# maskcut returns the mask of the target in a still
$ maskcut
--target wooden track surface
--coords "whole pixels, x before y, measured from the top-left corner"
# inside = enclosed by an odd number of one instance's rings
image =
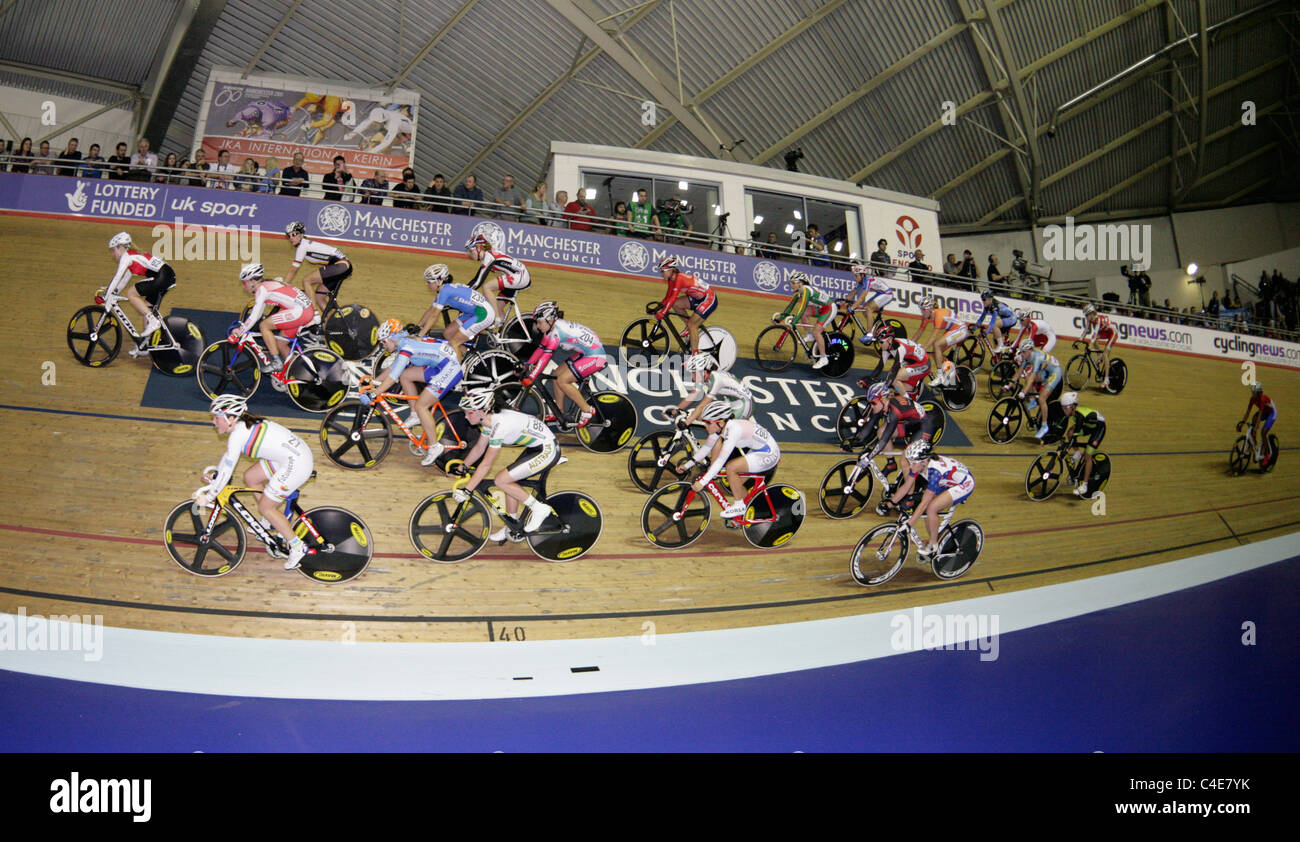
[[[410,641],[487,640],[522,629],[527,639],[632,635],[664,633],[791,622],[926,604],[1065,581],[1199,554],[1297,530],[1297,451],[1284,450],[1275,474],[1229,477],[1226,458],[1248,398],[1238,363],[1123,348],[1130,373],[1128,389],[1118,398],[1089,391],[1083,401],[1101,410],[1109,423],[1104,448],[1115,461],[1103,516],[1065,491],[1040,504],[1025,498],[1024,475],[1038,448],[1024,441],[995,447],[983,432],[991,404],[981,375],[981,395],[966,412],[952,414],[975,446],[943,449],[973,468],[977,490],[960,515],[977,519],[986,533],[985,553],[964,579],[944,584],[913,563],[883,589],[861,589],[847,574],[848,553],[865,530],[884,521],[868,512],[848,521],[830,521],[817,508],[816,491],[827,468],[843,456],[831,446],[793,445],[781,465],[779,479],[803,490],[811,512],[794,541],[780,551],[758,551],[716,521],[701,541],[681,552],[657,551],[644,540],[637,525],[644,499],[626,476],[626,451],[602,456],[567,445],[570,463],[552,473],[552,489],[588,489],[604,509],[605,532],[592,552],[572,564],[543,563],[522,546],[493,547],[462,565],[436,565],[415,554],[405,532],[410,511],[423,497],[450,484],[397,446],[378,469],[344,472],[317,453],[318,478],[304,488],[304,505],[344,504],[362,516],[374,535],[378,555],[364,576],[339,586],[316,584],[255,549],[234,573],[212,581],[191,576],[170,561],[160,541],[164,516],[199,485],[200,468],[216,461],[224,445],[203,414],[141,407],[148,365],[122,355],[108,369],[78,366],[64,341],[67,322],[114,270],[105,243],[123,225],[0,215],[0,241],[23,274],[4,285],[1,349],[5,370],[0,430],[7,445],[0,477],[0,610],[45,614],[101,614],[109,626],[257,637]],[[552,297],[610,344],[664,290],[661,283],[537,267],[525,304]],[[365,302],[384,317],[416,318],[428,304],[420,272],[431,262],[447,262],[460,279],[471,275],[468,259],[348,245],[357,267],[343,298]],[[180,279],[164,306],[235,311],[244,301],[234,261],[175,264]],[[734,332],[745,356],[775,307],[770,299],[724,292],[714,320]],[[1275,431],[1285,449],[1300,441],[1300,375],[1263,367],[1258,375],[1282,409]],[[287,270],[291,251],[282,237],[265,236],[261,256],[271,275]],[[56,385],[42,385],[43,363],[55,363]],[[148,227],[133,226],[138,243],[151,240]]]

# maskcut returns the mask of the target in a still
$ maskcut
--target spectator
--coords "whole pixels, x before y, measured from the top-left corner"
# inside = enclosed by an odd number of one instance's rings
[[[250,157],[246,159],[239,173],[239,177],[235,179],[235,189],[246,192],[256,192],[260,184],[260,168],[256,160]]]
[[[525,212],[521,221],[529,223],[542,225],[548,223],[546,218],[550,205],[546,195],[546,184],[543,180],[536,183],[534,191],[528,195],[525,201]]]
[[[52,175],[56,173],[50,153],[50,146],[48,141],[41,141],[38,154],[32,162],[30,173],[35,174]]]
[[[322,178],[323,198],[327,201],[343,201],[344,191],[353,181],[351,174],[346,169],[346,162],[344,156],[336,155],[333,159],[333,169]]]
[[[21,142],[17,150],[11,159],[10,172],[19,173],[26,173],[30,172],[30,163],[33,157],[33,140],[29,137],[24,137]]]
[[[96,143],[90,146],[88,153],[83,160],[82,165],[78,171],[78,176],[84,178],[98,179],[103,177],[104,166],[103,168],[104,159],[100,154],[100,145]]]
[[[362,181],[360,188],[360,203],[370,205],[382,205],[387,189],[387,182],[381,175],[380,169],[373,170],[373,176]]]
[[[444,175],[440,173],[434,176],[427,189],[425,195],[431,197],[428,203],[429,209],[438,212],[449,213],[453,212],[453,206],[451,200],[451,191],[447,188]]]
[[[154,175],[152,181],[156,183],[179,183],[179,179],[176,172],[179,167],[176,153],[168,153],[164,160],[164,163]]]
[[[568,196],[567,191],[556,191],[555,201],[551,205],[551,220],[549,224],[555,227],[567,227],[567,222],[563,216],[563,212],[568,204]]]
[[[595,211],[586,201],[583,197],[583,193],[579,191],[576,198],[564,206],[564,216],[568,223],[568,227],[574,230],[585,231],[592,231],[591,219],[596,216]]]
[[[145,138],[141,138],[138,143],[137,151],[130,159],[131,168],[127,176],[129,180],[148,181],[152,180],[153,174],[158,165],[157,155],[150,151],[149,141]]]
[[[829,253],[826,241],[819,231],[819,227],[815,224],[809,224],[807,230],[807,237],[808,251],[810,255],[809,264],[813,266],[830,267]]]
[[[266,160],[265,169],[265,173],[262,178],[257,192],[273,194],[277,191],[277,186],[282,172],[276,157],[272,156]]]
[[[991,288],[996,284],[1001,285],[1006,283],[1008,277],[999,270],[996,255],[989,254],[987,259],[986,278]]]
[[[611,227],[610,233],[616,236],[625,237],[629,236],[630,232],[630,218],[628,206],[624,201],[618,201],[615,206],[612,217],[615,221]]]
[[[309,174],[303,167],[303,154],[295,153],[292,160],[292,165],[284,170],[281,175],[280,195],[291,196],[300,196],[302,190],[310,184]]]
[[[653,229],[658,228],[658,219],[652,204],[648,198],[648,191],[644,189],[639,189],[636,194],[636,200],[628,206],[631,236],[643,239],[647,239],[657,234]]]
[[[964,250],[963,255],[962,262],[958,272],[959,276],[973,280],[978,280],[978,272],[975,266],[972,253],[968,250]]]
[[[768,234],[764,248],[762,251],[762,256],[768,259],[776,260],[781,258],[781,250],[776,231],[773,231]]]
[[[119,142],[116,146],[115,154],[108,159],[110,178],[117,179],[124,179],[127,177],[128,169],[131,159],[127,154],[127,144],[124,142]]]
[[[692,229],[682,210],[685,201],[675,197],[669,200],[662,201],[656,219],[663,241],[673,244],[681,244],[683,240],[682,236],[674,236],[675,233],[688,232]],[[802,236],[803,232],[797,232]]]
[[[420,200],[421,191],[416,183],[415,174],[412,169],[408,168],[403,171],[403,180],[392,189],[393,207],[400,209],[419,209],[424,205]]]
[[[872,268],[872,274],[877,277],[884,278],[894,278],[894,272],[892,260],[886,249],[888,244],[886,239],[877,240],[877,250],[870,255],[869,264]]]
[[[58,157],[58,161],[68,161],[70,162],[82,160],[82,153],[78,151],[78,138],[72,138],[67,143],[64,150]],[[58,167],[57,174],[70,177],[75,175],[78,168],[76,164]]]
[[[961,263],[956,257],[954,253],[948,254],[943,266],[943,273],[956,276],[960,273]]]
[[[502,185],[496,192],[492,200],[503,207],[496,215],[501,218],[517,222],[525,208],[526,196],[516,185],[513,175],[508,174],[503,177]]]
[[[928,272],[932,269],[929,265],[923,262],[924,254],[922,250],[917,249],[914,254],[914,258],[909,264],[909,270],[916,272]]]
[[[459,200],[459,207],[453,207],[452,212],[461,215],[481,215],[477,205],[471,203],[483,201],[483,191],[477,185],[476,176],[469,173],[463,183],[453,191],[453,198]]]
[[[208,163],[206,160],[206,154],[204,149],[201,147],[196,150],[193,162],[187,165],[186,169],[189,176],[187,182],[189,186],[200,187],[206,185],[206,175],[208,171]]]
[[[206,186],[215,189],[234,189],[234,177],[238,170],[230,161],[230,153],[228,149],[221,149],[218,153],[217,162],[209,165],[209,178]]]
[[[1206,311],[1212,316],[1216,318],[1219,316],[1221,307],[1217,290],[1212,293],[1212,298],[1207,306]]]

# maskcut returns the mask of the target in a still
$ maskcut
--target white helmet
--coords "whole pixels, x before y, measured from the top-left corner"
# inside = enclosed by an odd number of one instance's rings
[[[247,410],[247,400],[243,396],[231,394],[222,394],[214,397],[210,405],[210,413],[214,415],[224,415],[237,418],[243,415]]]
[[[729,419],[734,415],[732,404],[724,400],[713,400],[704,410],[701,416],[701,420],[708,422],[717,422]]]
[[[300,221],[293,221],[286,226],[285,231],[286,237],[291,236],[294,234],[305,235],[305,231],[306,231],[304,223]]]
[[[684,366],[685,370],[690,372],[709,371],[714,370],[718,368],[718,360],[712,355],[705,353],[698,353],[687,357]]]
[[[807,275],[800,271],[796,271],[791,273],[788,280],[790,284],[798,283],[803,284],[808,284],[809,280]]]
[[[447,265],[439,263],[428,266],[424,272],[423,277],[426,282],[438,284],[440,285],[452,281],[452,274]]]
[[[910,463],[915,463],[930,458],[931,454],[931,443],[923,439],[911,442],[906,449],[904,455],[905,459]]]
[[[1016,355],[1017,360],[1023,362],[1027,360],[1034,349],[1034,345],[1032,339],[1026,339],[1021,341],[1017,348]]]
[[[553,301],[544,301],[537,304],[533,311],[534,321],[545,320],[553,322],[561,317],[557,302]]]
[[[1083,314],[1085,317],[1093,314],[1097,312],[1096,307],[1092,304],[1087,304],[1083,309]]]
[[[930,295],[925,295],[920,302],[920,308],[923,312],[927,310],[932,311],[935,307],[935,301],[934,297]]]
[[[119,232],[110,239],[108,248],[114,248],[120,246],[128,248],[132,247],[132,240],[130,236],[127,232]]]
[[[1078,394],[1073,391],[1069,391],[1062,394],[1059,401],[1062,408],[1076,406],[1078,402]]]
[[[241,268],[239,279],[242,282],[253,280],[262,281],[264,277],[264,268],[262,264],[258,263],[250,263]]]
[[[868,265],[859,263],[851,264],[850,270],[853,275],[865,275],[869,273],[870,269]]]
[[[494,395],[492,389],[470,389],[463,393],[459,401],[459,408],[469,411],[489,411],[493,403]]]

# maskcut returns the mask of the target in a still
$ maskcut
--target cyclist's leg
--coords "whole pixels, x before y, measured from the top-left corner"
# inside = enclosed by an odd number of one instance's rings
[[[1116,333],[1113,329],[1104,348],[1102,355],[1101,371],[1100,373],[1102,382],[1104,386],[1109,386],[1109,362],[1111,351],[1116,341],[1117,337]]]
[[[270,363],[278,371],[289,352],[289,344],[276,333],[276,318],[285,311],[277,311],[276,313],[266,317],[258,323],[258,330],[262,338],[267,351],[271,357]]]
[[[561,368],[557,380],[562,390],[572,398],[582,411],[579,422],[584,425],[594,414],[594,410],[582,396],[579,389],[579,383],[606,366],[606,359],[602,356],[584,356],[575,353]],[[557,403],[562,411],[563,404],[558,402],[564,399],[557,394]]]
[[[498,473],[494,481],[506,496],[506,510],[513,517],[517,511],[521,502],[531,511],[537,506],[546,504],[535,499],[518,483],[541,472],[557,462],[560,457],[560,447],[553,441],[546,445],[526,449],[516,461]]]
[[[274,473],[273,468],[264,460],[259,460],[244,472],[244,484],[257,492],[256,497],[259,514],[288,542],[292,542],[296,537],[288,520],[280,507],[282,501],[274,499],[273,495],[264,492]]]
[[[318,311],[324,314],[328,299],[328,292],[323,283],[319,267],[315,267],[302,278],[302,287],[312,301],[313,300]]]
[[[938,525],[939,514],[954,505],[953,494],[951,490],[946,490],[933,497],[929,506],[925,509],[924,517],[927,529],[926,545],[933,549],[937,538],[939,529]]]

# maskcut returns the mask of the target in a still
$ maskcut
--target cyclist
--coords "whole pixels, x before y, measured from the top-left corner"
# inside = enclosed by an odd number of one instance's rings
[[[668,282],[668,291],[654,315],[656,320],[662,320],[670,311],[686,318],[690,353],[698,353],[698,332],[705,319],[714,312],[717,306],[716,294],[707,283],[679,270],[677,257],[669,256],[662,259],[657,266],[662,278]]]
[[[927,484],[921,500],[907,521],[907,526],[913,526],[924,514],[929,540],[917,548],[921,563],[927,563],[938,549],[933,543],[937,537],[939,513],[969,499],[976,483],[968,467],[953,459],[933,454],[929,442],[917,441],[908,446],[906,454],[910,467],[904,474],[902,482],[892,495],[891,501],[895,506],[911,492],[918,476],[923,476]]]
[[[1095,338],[1099,348],[1105,342],[1102,358],[1102,362],[1099,377],[1103,389],[1109,389],[1109,359],[1111,350],[1115,343],[1118,335],[1115,325],[1104,315],[1099,313],[1095,305],[1089,304],[1083,309],[1084,319],[1084,335],[1080,338],[1087,344],[1089,352],[1094,349],[1092,344]]]
[[[299,220],[286,225],[286,237],[295,251],[290,270],[284,277],[284,283],[292,285],[301,265],[305,262],[312,268],[302,280],[304,292],[313,297],[316,306],[322,314],[328,313],[332,296],[336,296],[342,282],[351,276],[353,268],[345,253],[332,246],[305,238],[305,225]]]
[[[536,499],[517,483],[560,463],[560,448],[555,436],[540,419],[509,409],[492,412],[493,392],[489,389],[471,389],[463,393],[459,403],[469,424],[480,427],[483,432],[465,458],[465,468],[477,466],[466,487],[452,492],[457,502],[464,502],[490,472],[501,447],[508,446],[525,448],[521,456],[497,474],[493,481],[506,497],[506,511],[514,518],[521,502],[529,513],[523,528],[528,533],[536,531],[553,511],[550,506]],[[508,537],[508,530],[503,528],[489,536],[489,540],[502,541]]]
[[[1078,497],[1091,498],[1088,487],[1094,463],[1094,455],[1104,437],[1106,430],[1106,422],[1103,416],[1095,410],[1078,405],[1078,395],[1074,392],[1066,392],[1061,396],[1060,404],[1065,414],[1061,436],[1069,442],[1068,447],[1077,446],[1080,440],[1087,439],[1085,450],[1085,467],[1082,480],[1073,491]]]
[[[465,285],[454,284],[452,275],[446,264],[435,264],[426,268],[423,277],[436,298],[419,321],[419,336],[423,339],[432,329],[438,315],[446,308],[457,310],[460,316],[443,331],[443,338],[451,344],[456,353],[463,358],[465,343],[473,341],[478,334],[495,322],[495,310],[485,296]]]
[[[378,383],[360,393],[360,401],[370,406],[376,394],[385,392],[400,380],[404,393],[412,393],[420,381],[427,383],[413,406],[430,443],[427,453],[420,464],[426,466],[432,465],[445,449],[443,443],[433,440],[436,427],[431,411],[433,404],[444,397],[462,381],[463,372],[454,349],[445,339],[428,339],[410,336],[397,319],[390,318],[379,326],[377,336],[385,351],[397,354],[389,367],[385,369]]]
[[[702,353],[687,357],[684,366],[686,371],[692,373],[693,390],[675,407],[670,410],[670,417],[679,417],[693,402],[700,401],[685,420],[678,420],[678,426],[683,428],[697,422],[703,411],[712,400],[725,400],[733,406],[733,418],[748,418],[752,416],[754,400],[752,393],[743,383],[729,373],[718,369],[719,362],[712,354]]]
[[[873,336],[875,321],[883,318],[883,308],[893,301],[895,296],[894,290],[885,279],[870,275],[870,266],[863,264],[853,264],[849,269],[857,280],[850,309],[862,309],[867,313],[868,323],[872,325],[871,331],[858,340],[869,347],[874,340]]]
[[[711,458],[708,469],[692,486],[698,494],[722,471],[724,466],[731,491],[738,497],[721,512],[723,518],[739,518],[746,510],[741,474],[762,474],[776,467],[780,460],[780,449],[772,435],[754,420],[733,418],[733,406],[725,400],[716,400],[706,406],[701,415],[708,437],[688,460],[679,467],[678,471],[683,474],[695,465]],[[727,460],[735,448],[745,448],[748,452]]]
[[[1263,393],[1262,384],[1257,382],[1251,386],[1252,396],[1242,420],[1237,423],[1236,428],[1239,433],[1250,417],[1252,409],[1259,409],[1251,422],[1251,438],[1255,444],[1254,459],[1264,465],[1264,453],[1268,446],[1266,434],[1276,421],[1277,415],[1277,407],[1270,397]],[[1272,461],[1275,455],[1269,452],[1268,461]]]
[[[1034,345],[1046,353],[1051,353],[1057,342],[1057,338],[1052,327],[1046,319],[1032,319],[1024,318],[1022,311],[1017,310],[1016,314],[1020,322],[1021,329],[1014,340],[1010,344],[1014,347],[1019,346],[1024,339],[1030,339]]]
[[[946,358],[947,350],[959,344],[967,337],[968,324],[957,317],[953,311],[947,308],[936,307],[935,299],[928,295],[923,298],[920,306],[922,323],[915,340],[933,354],[933,360],[937,363],[935,376],[930,382],[931,386],[955,384],[956,368],[951,361]],[[936,330],[928,345],[923,342],[921,338],[931,326]]]
[[[299,331],[316,321],[316,312],[306,294],[279,278],[269,281],[264,280],[264,267],[260,264],[248,264],[242,268],[239,279],[246,292],[254,295],[253,305],[245,321],[233,328],[230,334],[230,341],[236,342],[256,325],[270,358],[263,371],[269,373],[280,371],[291,351],[291,340],[297,337]],[[272,384],[278,391],[286,391],[286,386],[273,377]],[[263,314],[268,306],[278,308],[276,312],[263,318]]]
[[[504,319],[506,302],[513,302],[517,293],[529,287],[531,283],[528,269],[521,261],[502,252],[493,250],[492,245],[486,237],[480,234],[473,237],[466,243],[466,249],[470,258],[480,264],[475,276],[468,285],[471,290],[480,290],[490,274],[494,272],[498,275],[496,289],[490,293],[495,306],[494,311],[499,319]]]
[[[882,363],[886,359],[893,358],[893,366],[883,382],[891,384],[897,393],[906,394],[918,392],[921,382],[930,370],[929,354],[922,346],[911,340],[895,338],[893,329],[888,325],[882,325],[875,334],[881,343]]]
[[[555,382],[558,388],[555,393],[556,406],[560,417],[564,417],[565,399],[566,395],[574,401],[580,412],[576,424],[577,428],[587,427],[594,415],[594,410],[581,394],[578,383],[605,367],[607,362],[600,338],[589,328],[565,319],[554,301],[539,303],[534,310],[534,324],[540,337],[540,344],[533,352],[526,364],[526,374],[521,381],[526,389],[543,372],[554,354],[562,349],[574,352],[556,374]]]
[[[789,281],[793,295],[788,305],[783,311],[773,314],[772,321],[778,323],[784,323],[796,328],[803,326],[802,320],[805,314],[811,315],[811,322],[808,326],[816,347],[816,359],[810,368],[816,370],[824,367],[830,362],[826,354],[824,332],[835,316],[837,308],[830,295],[811,284],[806,274],[797,271],[791,274]],[[809,337],[805,333],[804,337],[805,343]]]
[[[888,385],[882,382],[873,384],[868,388],[867,396],[870,412],[866,420],[848,441],[841,444],[842,450],[851,451],[860,447],[864,449],[857,462],[864,469],[890,444],[902,450],[912,441],[922,440],[931,443],[935,430],[937,415],[927,414],[922,406],[908,395],[893,395]],[[868,453],[865,449],[866,442],[882,418],[884,423],[873,449]],[[881,472],[887,476],[899,465],[892,455]],[[901,467],[905,472],[909,466],[904,453]]]
[[[1018,397],[1024,399],[1029,393],[1034,393],[1025,407],[1031,412],[1040,406],[1040,425],[1034,437],[1040,440],[1047,434],[1049,427],[1048,399],[1062,378],[1062,369],[1060,363],[1054,356],[1034,348],[1031,340],[1026,339],[1021,342],[1017,350],[1016,361],[1021,368],[1022,385]]]
[[[998,301],[990,290],[984,290],[981,294],[983,310],[975,325],[981,332],[985,331],[984,324],[985,318],[988,318],[996,345],[992,353],[996,354],[1003,352],[1006,348],[1005,339],[1006,333],[1020,321],[1019,314],[1004,303]]]
[[[176,277],[173,269],[159,257],[137,251],[134,247],[130,235],[125,232],[119,232],[110,239],[109,248],[113,258],[118,264],[117,270],[108,287],[108,292],[115,295],[125,288],[127,299],[146,321],[137,341],[138,347],[130,352],[133,357],[145,352],[141,349],[148,343],[148,337],[163,324],[156,312],[165,293],[175,286]]]
[[[214,398],[209,407],[218,434],[229,436],[226,450],[218,465],[205,470],[203,478],[209,482],[195,492],[194,499],[206,508],[214,505],[218,495],[228,483],[241,454],[259,461],[247,469],[243,476],[243,484],[257,492],[256,497],[264,528],[273,528],[288,542],[289,554],[283,568],[290,570],[298,567],[309,549],[294,532],[282,508],[289,496],[311,478],[313,471],[313,455],[307,444],[285,427],[249,413],[246,398],[224,393]]]

